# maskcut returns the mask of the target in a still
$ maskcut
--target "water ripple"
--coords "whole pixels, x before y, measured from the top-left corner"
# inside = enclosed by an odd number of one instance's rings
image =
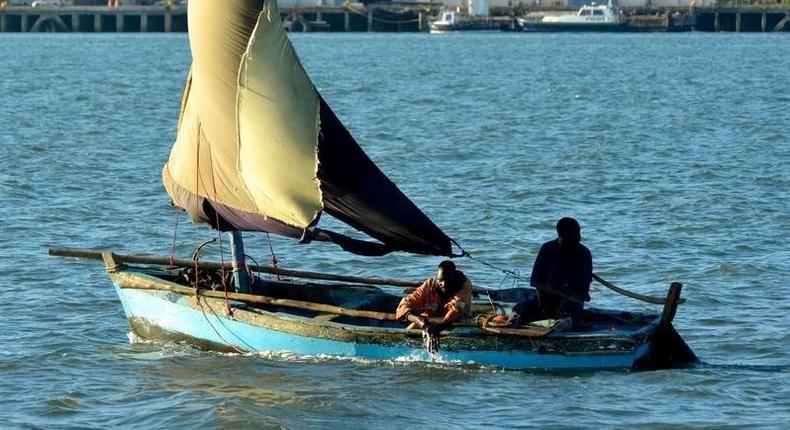
[[[119,251],[168,255],[174,222],[159,176],[173,139],[190,54],[185,35],[0,35],[0,214],[5,221],[0,234],[0,346],[0,396],[9,406],[0,415],[2,428],[413,428],[641,428],[664,429],[786,428],[790,379],[790,303],[790,253],[785,242],[790,233],[790,147],[788,143],[790,46],[785,35],[460,35],[436,38],[423,35],[293,35],[297,50],[319,89],[378,165],[441,226],[479,259],[528,275],[538,246],[553,236],[553,223],[563,215],[580,218],[585,242],[593,251],[597,272],[621,286],[647,294],[663,296],[670,281],[683,281],[685,303],[674,323],[705,363],[690,369],[644,373],[606,372],[568,374],[517,372],[449,363],[417,363],[412,359],[382,362],[273,354],[215,354],[172,343],[130,341],[122,310],[103,269],[93,263],[47,257],[47,246],[110,248]],[[397,254],[374,260],[344,255],[326,243],[302,246],[276,238],[274,245],[283,264],[304,269],[419,279],[430,275],[437,259]],[[477,285],[491,287],[513,280],[464,259],[460,263]],[[188,256],[196,241],[215,234],[182,221],[176,253]],[[592,295],[595,305],[656,310],[618,297],[600,286]],[[269,245],[261,235],[247,235],[248,252],[265,262]]]

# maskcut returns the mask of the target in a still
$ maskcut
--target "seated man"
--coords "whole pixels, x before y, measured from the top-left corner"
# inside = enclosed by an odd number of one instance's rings
[[[528,301],[518,304],[514,310],[519,315],[521,324],[539,319],[577,317],[583,309],[584,302],[590,300],[589,289],[592,278],[592,258],[589,249],[581,244],[580,225],[575,219],[566,217],[559,220],[556,226],[558,238],[545,243],[541,247],[534,264],[530,284],[537,289],[537,301]]]
[[[457,270],[455,265],[452,261],[446,260],[439,264],[436,276],[425,281],[413,292],[402,299],[396,311],[396,319],[401,320],[407,319],[410,314],[418,317],[423,327],[429,325],[427,318],[442,317],[440,327],[446,327],[452,322],[464,316],[470,316],[473,289],[470,281],[461,271]]]

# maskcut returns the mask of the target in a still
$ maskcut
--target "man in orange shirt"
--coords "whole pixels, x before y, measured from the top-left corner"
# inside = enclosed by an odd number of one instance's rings
[[[401,320],[407,320],[410,314],[416,316],[423,327],[431,327],[427,318],[442,317],[441,323],[432,327],[439,331],[464,316],[471,316],[471,306],[473,289],[470,281],[461,271],[457,270],[455,265],[452,261],[446,260],[439,264],[436,276],[426,280],[413,292],[402,299],[396,311],[396,319]]]

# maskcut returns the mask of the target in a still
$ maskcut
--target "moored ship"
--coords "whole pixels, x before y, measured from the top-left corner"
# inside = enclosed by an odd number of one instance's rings
[[[468,0],[466,11],[460,7],[452,9],[444,9],[439,13],[439,18],[429,24],[430,33],[434,34],[438,34],[459,31],[499,31],[503,30],[503,23],[492,18],[489,13],[489,9],[486,0]]]
[[[575,14],[547,15],[537,19],[530,19],[523,17],[516,18],[519,26],[523,31],[557,31],[580,32],[609,32],[624,31],[628,30],[628,24],[620,10],[613,6],[610,1],[607,5],[601,5],[594,3],[582,6]]]

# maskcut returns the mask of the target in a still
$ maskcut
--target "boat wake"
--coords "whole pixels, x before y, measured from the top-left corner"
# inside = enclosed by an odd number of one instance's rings
[[[745,371],[750,372],[781,373],[790,373],[790,364],[781,364],[775,365],[769,364],[765,365],[759,364],[715,364],[703,362],[690,367],[693,369],[704,369],[728,371],[729,370],[741,372]]]
[[[349,357],[325,354],[311,355],[303,355],[285,351],[232,352],[210,351],[196,349],[187,343],[169,341],[145,339],[130,331],[126,334],[131,345],[146,345],[155,346],[159,348],[156,352],[160,358],[173,355],[212,354],[225,357],[254,357],[278,362],[301,363],[322,363],[341,362],[369,365],[413,366],[418,365],[449,369],[460,368],[464,370],[477,369],[488,371],[496,371],[503,370],[497,367],[481,365],[475,363],[448,359],[440,354],[432,353],[425,351],[417,351],[391,359],[374,359],[358,357]]]

